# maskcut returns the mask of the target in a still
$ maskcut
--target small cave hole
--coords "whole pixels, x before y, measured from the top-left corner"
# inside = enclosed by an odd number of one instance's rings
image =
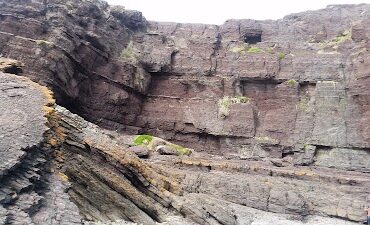
[[[250,44],[255,44],[262,41],[261,35],[262,37],[261,33],[256,33],[254,34],[248,34],[244,35],[244,42]]]
[[[16,66],[12,66],[3,70],[5,71],[3,72],[8,73],[18,75],[23,72],[22,69],[22,68]]]

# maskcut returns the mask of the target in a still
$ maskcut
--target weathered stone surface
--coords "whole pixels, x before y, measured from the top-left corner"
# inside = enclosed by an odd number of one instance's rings
[[[68,192],[73,200],[79,207],[83,216],[90,220],[131,220],[139,223],[152,224],[159,222],[165,222],[169,215],[175,215],[179,213],[198,224],[244,224],[237,220],[239,214],[230,209],[228,205],[233,204],[250,207],[261,210],[302,217],[310,215],[322,215],[339,217],[361,222],[364,215],[363,209],[369,200],[369,178],[361,172],[353,172],[339,171],[335,169],[316,169],[299,166],[276,167],[267,162],[253,162],[242,160],[229,160],[195,153],[190,156],[167,156],[155,155],[146,160],[140,159],[123,146],[117,144],[117,139],[107,134],[107,132],[58,106],[56,111],[62,119],[61,124],[68,133],[62,152],[64,161],[62,169],[71,183],[71,187]],[[110,211],[103,210],[109,205]],[[214,199],[225,201],[216,203]],[[104,167],[97,166],[104,163]],[[86,203],[85,199],[91,200]],[[252,217],[249,224],[253,222]],[[175,209],[175,212],[168,209]]]
[[[5,175],[11,170],[16,167],[19,162],[26,154],[27,149],[33,148],[43,141],[43,135],[47,128],[46,123],[45,113],[42,108],[48,104],[49,104],[48,96],[46,96],[47,92],[43,93],[46,89],[30,81],[29,79],[9,74],[0,73],[0,106],[1,110],[0,115],[0,122],[1,126],[0,133],[1,140],[0,153],[0,178]],[[29,105],[31,101],[33,104]]]
[[[149,149],[145,146],[134,146],[127,148],[132,151],[139,157],[147,157],[149,154]]]
[[[368,160],[370,152],[365,150],[359,149],[337,148],[323,148],[319,149],[316,155],[314,164],[318,166],[322,166],[342,169],[347,170],[355,170],[369,172],[370,165]]]
[[[328,7],[322,10],[295,14],[276,21],[230,20],[219,26],[212,25],[147,22],[139,12],[126,10],[121,7],[111,7],[101,1],[81,2],[70,1],[62,5],[57,1],[45,3],[33,1],[26,10],[17,0],[2,2],[0,30],[1,48],[2,55],[22,60],[24,64],[24,74],[34,80],[46,84],[54,90],[57,102],[90,120],[110,128],[132,133],[147,132],[196,149],[202,148],[209,153],[242,158],[281,158],[288,154],[293,154],[296,144],[334,147],[339,148],[370,148],[369,133],[365,125],[368,120],[367,110],[368,46],[368,32],[369,5],[365,4]],[[226,96],[245,96],[251,98],[250,105],[236,104],[232,106],[228,117],[220,119],[218,101]],[[256,139],[273,140],[273,144],[255,144]],[[28,27],[34,28],[35,32],[29,32]],[[19,24],[28,24],[27,29]]]
[[[160,145],[156,147],[156,150],[159,154],[164,155],[180,155],[180,152],[179,152],[173,147],[165,145]]]
[[[141,93],[145,93],[151,77],[136,60],[137,52],[130,46],[130,40],[134,39],[133,34],[146,29],[146,20],[139,12],[120,9],[116,7],[111,7],[105,2],[96,0],[92,1],[62,1],[56,0],[45,2],[41,0],[33,1],[5,0],[0,2],[0,52],[3,56],[21,60],[24,64],[23,73],[34,81],[50,87],[54,92],[58,103],[72,108],[90,120],[113,127],[124,129],[123,124],[134,125],[135,118],[140,111],[141,101]],[[122,126],[117,126],[119,122]]]
[[[278,21],[230,20],[220,26],[212,25],[147,22],[141,13],[110,6],[101,0],[83,1],[0,0],[0,55],[13,59],[0,58],[0,71],[16,73],[48,86],[54,91],[57,102],[80,116],[58,106],[53,111],[54,103],[44,94],[46,90],[24,78],[0,73],[1,138],[0,157],[0,224],[124,224],[128,221],[146,224],[285,224],[353,224],[366,218],[363,210],[369,203],[370,140],[369,43],[369,4],[330,6],[325,9],[290,15]],[[133,147],[134,136],[122,134],[148,133],[160,137],[150,150],[161,147],[163,156]],[[163,149],[166,140],[194,149],[190,156],[178,155],[174,149]],[[96,124],[104,126],[110,130],[101,129]]]
[[[5,58],[0,57],[0,71],[2,72],[14,74],[20,73],[22,71],[21,67],[22,69],[23,64],[19,61],[11,59]]]
[[[56,106],[55,110],[43,111],[42,106],[54,107],[53,102],[48,100],[45,90],[27,79],[13,75],[1,74],[4,79],[9,79],[15,83],[25,83],[25,87],[35,91],[31,97],[42,97],[37,112],[42,116],[48,115],[48,125],[51,130],[43,129],[39,132],[43,134],[38,147],[19,160],[19,167],[13,168],[1,178],[0,194],[0,220],[10,224],[126,224],[126,220],[146,224],[228,224],[252,224],[260,220],[281,223],[302,224],[297,219],[307,217],[307,224],[315,224],[315,221],[332,223],[336,222],[350,225],[354,223],[320,217],[311,217],[307,215],[318,215],[333,216],[360,222],[364,214],[362,210],[370,200],[369,186],[370,180],[364,173],[341,171],[337,169],[316,169],[298,166],[276,167],[268,162],[255,162],[243,160],[226,160],[222,158],[195,152],[189,156],[154,155],[145,160],[138,158],[128,147],[133,144],[133,137],[102,129],[61,107]],[[48,160],[54,161],[55,166],[45,163]],[[56,168],[54,175],[49,172],[52,167]],[[270,214],[262,211],[281,213],[276,215]],[[265,142],[270,140],[260,139],[255,141]],[[318,157],[316,163],[325,158]],[[52,159],[46,154],[55,155]]]
[[[292,157],[292,163],[305,164],[313,164],[314,151],[306,154],[303,150],[297,150],[296,145],[329,146],[333,148],[358,148],[366,151],[370,146],[368,130],[365,125],[368,121],[367,105],[369,101],[366,87],[369,74],[369,45],[367,23],[369,16],[369,4],[343,6],[337,5],[321,10],[295,14],[276,21],[230,20],[219,26],[150,22],[147,33],[142,35],[143,41],[133,43],[141,52],[140,60],[151,67],[152,82],[136,125],[144,128],[144,132],[151,133],[197,149],[220,155],[251,159]],[[230,116],[223,119],[217,116],[219,109],[217,102],[226,96],[244,96],[251,99],[249,106],[235,104],[230,107]],[[264,144],[256,143],[256,140],[266,140]],[[363,156],[369,161],[368,155]],[[341,21],[336,23],[329,21]]]
[[[70,225],[75,224],[81,224],[81,218],[75,205],[69,200],[69,196],[65,192],[66,186],[61,183],[60,179],[50,174],[50,163],[52,148],[56,144],[55,139],[50,139],[48,132],[51,123],[50,119],[53,113],[54,101],[49,90],[33,82],[27,78],[0,72],[0,106],[1,110],[0,123],[0,137],[1,142],[0,153],[0,224],[33,224],[37,225],[46,224]],[[8,60],[12,62],[16,61]]]

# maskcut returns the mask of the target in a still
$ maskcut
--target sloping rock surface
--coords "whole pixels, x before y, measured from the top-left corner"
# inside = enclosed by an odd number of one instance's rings
[[[362,206],[366,205],[369,200],[369,193],[370,178],[359,172],[348,172],[331,169],[312,169],[305,167],[293,167],[279,168],[270,163],[228,160],[195,152],[190,156],[172,156],[155,154],[147,159],[140,159],[132,152],[128,150],[128,146],[133,145],[133,136],[120,135],[114,132],[102,129],[69,112],[63,108],[57,106],[56,111],[60,115],[62,128],[66,131],[66,139],[59,154],[62,162],[61,171],[67,176],[71,186],[68,192],[72,201],[78,205],[85,218],[96,221],[127,220],[145,224],[165,223],[172,218],[184,217],[198,224],[254,224],[258,221],[272,221],[283,224],[288,221],[292,224],[300,224],[303,217],[307,224],[326,223],[353,224],[344,221],[319,217],[310,215],[322,215],[346,218],[351,220],[360,221],[364,214]],[[181,224],[187,224],[186,220],[181,220]],[[267,213],[263,211],[275,212],[280,214]]]
[[[48,132],[50,124],[47,119],[51,112],[54,102],[48,89],[33,82],[27,78],[0,72],[0,103],[1,113],[0,119],[1,123],[0,135],[1,139],[0,154],[0,224],[4,225],[13,224],[21,225],[26,224],[76,224],[76,222],[81,221],[77,207],[70,201],[68,196],[65,192],[67,186],[64,184],[52,174],[49,163],[52,147],[49,143]]]

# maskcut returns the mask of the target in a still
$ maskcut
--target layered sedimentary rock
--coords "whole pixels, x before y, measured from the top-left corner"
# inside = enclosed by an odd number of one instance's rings
[[[49,130],[50,123],[47,118],[53,113],[54,102],[48,89],[37,84],[31,81],[27,78],[9,74],[0,73],[0,99],[1,113],[0,119],[1,123],[0,172],[0,224],[73,224],[81,220],[77,207],[69,200],[69,196],[65,192],[67,186],[60,181],[51,171],[52,167],[50,161],[53,147],[56,143],[56,139],[52,139]],[[0,60],[3,65],[8,64],[9,61]],[[14,65],[6,67],[9,69]]]
[[[225,160],[219,157],[193,152],[191,156],[175,156],[159,155],[153,152],[148,159],[141,159],[127,149],[134,144],[134,136],[121,135],[111,131],[101,129],[58,106],[56,112],[61,116],[61,126],[66,132],[66,140],[61,149],[61,161],[65,161],[60,169],[68,178],[71,183],[71,187],[68,192],[86,218],[99,221],[116,220],[127,220],[147,224],[155,224],[155,222],[165,222],[181,215],[197,224],[250,224],[260,220],[254,214],[263,216],[266,223],[269,220],[282,224],[289,220],[294,224],[300,224],[299,219],[306,218],[308,224],[315,224],[315,220],[330,223],[352,223],[338,220],[309,216],[313,215],[322,215],[339,217],[360,221],[364,214],[362,207],[368,203],[370,178],[359,172],[348,172],[329,169],[310,169],[306,167],[277,167],[267,162],[249,162],[238,160]],[[262,211],[269,211],[283,214],[269,214]],[[180,225],[191,222],[181,221]]]
[[[143,36],[144,40],[137,48],[142,52],[144,63],[148,64],[152,75],[152,80],[148,95],[137,123],[147,131],[218,155],[230,155],[243,158],[281,158],[285,156],[292,156],[298,164],[306,163],[300,158],[309,157],[307,164],[314,163],[319,166],[330,166],[344,169],[369,171],[369,165],[367,121],[368,92],[362,88],[368,83],[369,32],[366,27],[369,20],[369,5],[331,6],[326,9],[318,11],[291,15],[277,21],[231,20],[220,26],[165,23],[150,23],[148,34]],[[247,102],[243,103],[231,101],[224,96],[249,98]],[[228,115],[220,117],[220,109],[227,107]],[[355,161],[351,164],[348,159],[348,154]],[[312,145],[315,149],[302,147]]]
[[[19,1],[1,1],[0,48],[1,54],[9,58],[18,59],[24,64],[24,74],[40,84],[47,85],[54,91],[58,103],[69,107],[93,121],[107,124],[111,121],[133,126],[136,116],[140,110],[142,94],[145,93],[150,80],[150,76],[139,63],[128,58],[121,57],[122,49],[129,45],[132,34],[145,29],[147,21],[138,12],[125,10],[121,7],[110,7],[103,1]]]
[[[2,86],[2,102],[9,112],[3,117],[2,152],[4,160],[0,187],[2,195],[1,205],[2,213],[0,219],[3,224],[92,224],[88,221],[113,222],[125,224],[124,220],[146,224],[239,224],[269,223],[280,224],[302,224],[302,219],[307,224],[354,224],[350,222],[327,218],[320,216],[333,216],[361,222],[363,215],[362,207],[368,203],[370,179],[363,173],[320,168],[310,168],[306,166],[283,166],[270,162],[257,162],[241,160],[226,160],[222,157],[195,151],[189,156],[161,155],[155,152],[150,152],[146,159],[139,158],[130,148],[134,143],[135,136],[120,134],[114,131],[104,130],[61,107],[55,105],[47,89],[33,83],[29,79],[9,74],[1,74]],[[30,108],[29,101],[35,102]]]
[[[364,209],[370,203],[370,154],[369,111],[370,39],[369,4],[329,6],[325,9],[290,15],[276,21],[230,20],[219,26],[213,25],[149,22],[138,12],[110,6],[102,1],[35,1],[0,1],[0,72],[1,137],[0,178],[0,224],[123,224],[127,221],[146,224],[313,224],[353,224],[365,219]],[[135,145],[134,134],[145,133],[161,137],[149,147]],[[171,146],[172,142],[193,149],[190,155],[178,154]],[[57,106],[48,90],[30,80],[46,86],[53,91]]]

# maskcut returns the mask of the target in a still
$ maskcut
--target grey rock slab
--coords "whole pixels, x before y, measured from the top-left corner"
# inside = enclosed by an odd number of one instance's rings
[[[9,74],[0,73],[0,156],[0,177],[7,173],[7,171],[15,166],[25,154],[25,150],[42,142],[44,132],[48,129],[45,124],[47,120],[43,108],[47,103],[47,96],[41,90],[42,87],[32,82],[27,78]]]

